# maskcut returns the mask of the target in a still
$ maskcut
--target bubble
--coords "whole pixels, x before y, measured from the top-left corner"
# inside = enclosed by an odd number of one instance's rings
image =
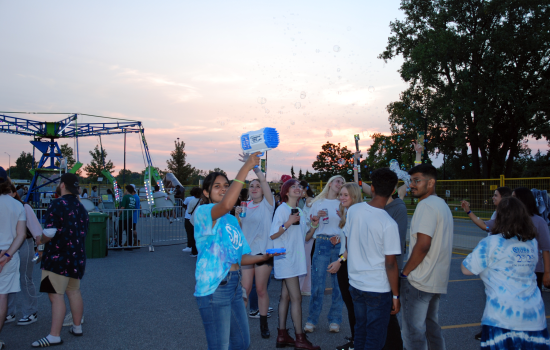
[[[334,45],[333,49],[335,52],[339,52],[340,51],[340,47],[338,45]]]
[[[385,140],[384,141],[383,139],[382,144],[385,144]]]
[[[266,114],[269,114],[270,112],[269,108],[268,110],[267,108],[265,111]]]
[[[455,207],[455,211],[458,211],[458,207]]]
[[[375,90],[374,86],[369,86],[368,88],[368,92],[371,93],[373,93]]]
[[[265,104],[266,102],[266,98],[264,97],[258,97],[257,102],[261,104]]]
[[[213,150],[216,152],[214,153],[217,153],[217,149]]]
[[[428,160],[425,160],[425,163],[428,163]]]
[[[306,92],[304,91],[303,90],[300,94],[300,98],[303,99],[307,98],[306,97]]]
[[[330,129],[326,129],[325,136],[326,137],[332,137],[333,135],[332,131]]]
[[[351,27],[348,26],[347,29],[347,31],[351,31]]]
[[[484,182],[482,182],[482,186],[484,186]]]
[[[465,166],[462,166],[462,170],[466,169],[465,168]]]
[[[343,165],[345,164],[345,160],[342,158],[341,157],[338,161],[338,164]]]
[[[338,76],[338,79],[341,79],[341,76]]]
[[[301,103],[300,102],[296,102],[294,105],[296,109],[302,108],[301,107]]]
[[[342,70],[339,68],[337,68],[337,72],[340,72]]]
[[[254,120],[257,120],[257,118],[254,118]]]
[[[390,164],[390,168],[394,163],[398,163],[399,162],[395,159],[391,159],[389,163]]]
[[[320,49],[316,49],[316,53],[320,53]]]
[[[472,163],[469,163],[469,166],[472,166]]]
[[[353,175],[353,170],[352,169],[348,169],[347,172],[347,173],[351,175],[352,173]]]
[[[294,38],[291,38],[291,41],[294,41]]]

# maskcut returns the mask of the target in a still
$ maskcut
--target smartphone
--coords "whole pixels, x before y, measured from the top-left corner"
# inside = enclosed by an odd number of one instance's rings
[[[299,211],[297,208],[293,208],[292,210],[291,208],[291,215],[293,215],[300,212]],[[300,221],[296,221],[298,222],[293,223],[293,225],[300,225]]]

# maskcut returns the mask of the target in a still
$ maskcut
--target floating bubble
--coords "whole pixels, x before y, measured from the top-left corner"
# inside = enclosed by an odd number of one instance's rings
[[[369,86],[368,88],[368,92],[371,93],[373,93],[375,90],[374,86]]]
[[[341,76],[338,76],[338,79],[341,79]]]
[[[351,27],[348,26],[347,29],[347,31],[351,31]]]
[[[333,49],[335,52],[339,52],[340,51],[340,47],[338,45],[334,45]]]
[[[291,125],[295,125],[295,122],[293,121],[291,121]]]
[[[469,166],[472,166],[472,163],[469,163]]]
[[[304,91],[303,90],[300,94],[300,98],[303,99],[307,98],[306,97],[306,92]]]
[[[316,53],[320,53],[320,49],[316,49]]]
[[[459,210],[458,209],[458,207],[455,207],[455,211]]]
[[[264,97],[258,97],[257,102],[261,104],[265,104],[266,102],[266,98]]]
[[[269,114],[270,112],[269,108],[268,110],[267,108],[265,111],[266,114]]]
[[[352,169],[348,169],[347,172],[347,173],[351,175],[352,173],[353,175],[353,170]]]
[[[345,160],[342,158],[341,157],[338,161],[338,164],[343,165],[345,164]]]
[[[484,186],[484,182],[482,182],[482,186]]]
[[[385,140],[384,141],[383,139],[382,144],[385,144]]]
[[[342,70],[339,68],[337,68],[337,72],[340,72]]]
[[[425,160],[425,163],[428,163],[428,160]]]
[[[329,129],[327,129],[325,133],[325,137],[332,137],[333,135],[332,131]]]
[[[462,166],[462,170],[466,169],[465,168],[465,166]]]
[[[395,159],[391,159],[389,163],[390,165],[390,169],[392,165],[396,163],[398,164],[398,161]]]
[[[296,102],[294,105],[296,109],[299,109],[301,107],[301,103],[300,102]]]

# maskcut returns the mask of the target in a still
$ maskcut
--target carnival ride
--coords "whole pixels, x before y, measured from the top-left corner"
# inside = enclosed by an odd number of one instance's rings
[[[162,179],[153,164],[145,137],[143,125],[140,121],[107,117],[78,113],[9,112],[0,112],[0,133],[12,134],[32,137],[33,153],[33,162],[31,172],[33,176],[25,201],[39,204],[42,195],[55,192],[55,187],[62,173],[67,172],[76,173],[82,165],[79,160],[78,138],[98,136],[102,151],[101,136],[123,134],[136,133],[140,134],[140,142],[143,160],[145,165],[144,180],[147,202],[152,211],[156,207],[153,193],[154,183],[164,192],[164,187]],[[74,139],[74,151],[76,155],[76,164],[69,170],[56,139]],[[61,120],[54,122],[31,120],[9,115],[12,114],[55,115],[70,115]],[[109,171],[103,169],[102,173],[109,182],[113,184],[116,202],[120,200],[116,180]],[[112,122],[84,123],[78,121],[79,116],[116,120]],[[35,149],[42,153],[39,161],[35,164]]]

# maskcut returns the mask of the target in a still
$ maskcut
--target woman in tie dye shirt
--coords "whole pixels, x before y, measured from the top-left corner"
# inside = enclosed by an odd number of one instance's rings
[[[486,304],[482,320],[481,349],[493,350],[500,349],[550,349],[550,338],[546,322],[544,305],[536,280],[535,269],[538,259],[538,243],[535,237],[536,232],[529,214],[524,204],[515,197],[502,198],[497,208],[497,215],[491,236],[483,239],[463,262],[461,271],[467,275],[479,275],[485,286],[486,296]]]
[[[198,252],[198,258],[196,266],[196,282],[195,295],[205,330],[209,350],[228,349],[248,349],[250,342],[248,319],[243,299],[240,265],[250,265],[260,263],[274,256],[270,254],[250,256],[250,249],[236,218],[229,213],[238,198],[248,172],[258,165],[260,160],[258,152],[250,156],[238,173],[236,179],[230,184],[226,174],[216,172],[210,173],[205,179],[203,185],[203,194],[207,203],[197,208],[195,214],[195,231],[194,235]]]

